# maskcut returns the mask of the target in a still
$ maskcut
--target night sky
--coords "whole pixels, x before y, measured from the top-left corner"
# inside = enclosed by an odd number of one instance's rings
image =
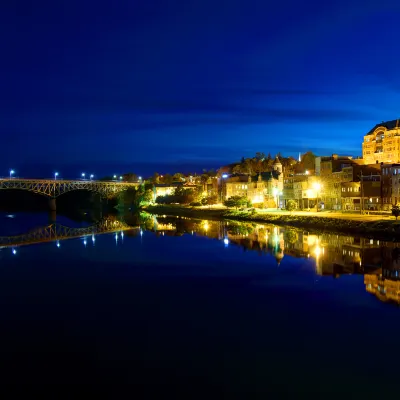
[[[191,171],[220,166],[261,151],[295,156],[310,149],[320,155],[341,154],[361,155],[362,136],[378,122],[400,118],[400,6],[394,1],[279,1],[193,0],[45,1],[12,1],[0,2],[1,70],[0,88],[1,100],[0,126],[2,150],[0,160],[0,177],[13,167],[20,176],[49,176],[57,169],[61,176],[75,177],[84,171],[98,176],[131,171],[141,175],[159,172]]]

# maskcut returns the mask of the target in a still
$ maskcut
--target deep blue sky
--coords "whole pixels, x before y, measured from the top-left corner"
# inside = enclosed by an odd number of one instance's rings
[[[133,170],[139,174],[218,167],[259,151],[295,155],[310,149],[320,154],[361,154],[362,136],[379,121],[400,118],[399,30],[400,8],[395,1],[335,1],[331,2],[301,1],[172,0],[66,1],[13,1],[0,2],[1,74],[0,85],[1,101],[0,126],[2,150],[0,160],[0,172],[13,167],[22,175],[52,173],[55,168],[62,174],[72,176],[83,170],[99,175]]]

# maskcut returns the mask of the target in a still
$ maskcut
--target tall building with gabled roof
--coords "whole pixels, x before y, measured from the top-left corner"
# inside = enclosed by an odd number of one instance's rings
[[[362,145],[364,164],[386,163],[400,163],[400,122],[398,118],[397,120],[383,122],[374,126],[364,137],[364,140]]]

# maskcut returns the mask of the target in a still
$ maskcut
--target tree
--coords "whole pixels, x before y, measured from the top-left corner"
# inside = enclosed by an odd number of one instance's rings
[[[229,208],[235,207],[236,208],[248,206],[249,202],[247,198],[244,196],[233,196],[224,201],[224,205],[228,207]]]
[[[123,180],[126,182],[137,182],[138,180],[138,176],[136,174],[132,173],[125,173],[127,174],[123,174]]]
[[[397,220],[400,215],[400,206],[398,205],[393,205],[392,208],[392,215],[396,218],[396,222]]]
[[[185,176],[181,173],[175,173],[172,178],[173,180],[173,181],[177,182],[181,182],[185,180],[184,177]]]
[[[169,174],[165,174],[163,177],[163,183],[167,184],[171,184],[173,181],[173,177]]]
[[[153,175],[153,177],[151,179],[153,184],[159,184],[160,182],[160,176],[156,171]]]
[[[297,208],[297,204],[296,204],[295,200],[290,199],[290,200],[287,201],[286,206],[286,210],[291,212],[295,210]]]

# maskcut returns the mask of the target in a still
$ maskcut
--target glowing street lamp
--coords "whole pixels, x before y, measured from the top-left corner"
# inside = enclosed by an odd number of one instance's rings
[[[117,175],[114,175],[113,178],[115,181],[117,179]]]
[[[322,185],[320,183],[316,182],[313,185],[313,186],[316,191],[316,210],[318,213],[318,201],[319,193],[322,187]]]
[[[138,177],[139,181],[142,181],[142,177],[140,176]]]
[[[12,176],[15,172],[15,171],[11,169],[10,172],[10,178],[12,178]]]
[[[92,173],[90,176],[90,180],[91,180],[95,177],[94,176]]]
[[[120,181],[122,181],[123,177],[121,176],[119,177]]]
[[[57,178],[59,174],[60,173],[56,172],[54,174],[54,179],[57,180]]]
[[[85,178],[85,173],[82,173],[81,175],[84,180]]]

